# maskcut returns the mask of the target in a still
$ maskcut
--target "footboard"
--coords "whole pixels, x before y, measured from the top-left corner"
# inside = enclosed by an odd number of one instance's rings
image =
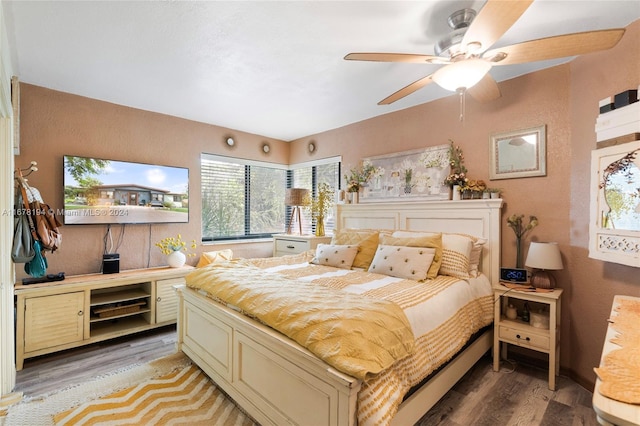
[[[191,289],[179,287],[178,349],[186,354],[250,415],[262,425],[306,424],[339,426],[356,425],[356,400],[361,382],[328,366],[305,349],[267,327],[215,302]]]

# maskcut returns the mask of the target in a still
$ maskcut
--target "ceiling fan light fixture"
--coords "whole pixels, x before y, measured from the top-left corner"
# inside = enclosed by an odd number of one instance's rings
[[[485,60],[479,59],[470,59],[452,63],[437,70],[432,76],[433,81],[445,89],[452,91],[456,91],[461,88],[468,89],[472,87],[480,81],[488,72],[491,68],[491,64]]]

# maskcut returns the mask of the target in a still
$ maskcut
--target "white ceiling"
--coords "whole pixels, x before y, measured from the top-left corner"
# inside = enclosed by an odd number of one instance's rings
[[[404,86],[435,71],[439,66],[430,64],[401,64],[345,61],[342,57],[351,52],[392,52],[433,54],[434,41],[451,31],[446,22],[448,15],[463,7],[481,8],[485,1],[458,0],[418,1],[232,1],[228,2],[158,1],[3,1],[9,41],[13,48],[12,57],[15,73],[24,82],[132,107],[163,113],[288,141],[434,100],[452,94],[433,84],[389,106],[378,106],[377,102]],[[493,47],[544,37],[590,30],[624,27],[640,17],[640,1],[579,1],[536,0],[520,19]],[[570,60],[566,59],[492,68],[491,74],[498,82]]]

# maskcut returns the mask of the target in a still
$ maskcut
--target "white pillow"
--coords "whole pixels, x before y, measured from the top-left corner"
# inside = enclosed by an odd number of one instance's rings
[[[481,258],[483,247],[486,243],[488,239],[480,238],[476,238],[473,243],[471,252],[469,260],[469,274],[473,277],[478,277],[479,273],[479,266]]]
[[[473,242],[469,237],[461,235],[443,233],[442,237],[443,243],[443,258],[439,273],[442,275],[447,275],[462,279],[467,279],[471,277],[469,270],[470,268],[470,259]]]
[[[379,245],[368,271],[369,272],[418,281],[426,279],[429,268],[435,256],[436,249],[432,248],[399,246]]]
[[[350,269],[358,251],[358,245],[341,245],[319,244],[316,248],[316,253],[314,259],[310,262],[315,264],[346,269]]]

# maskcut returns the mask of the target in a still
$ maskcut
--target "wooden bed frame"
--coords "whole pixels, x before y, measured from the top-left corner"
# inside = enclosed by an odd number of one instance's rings
[[[334,369],[294,342],[271,329],[188,288],[179,288],[178,348],[190,358],[251,416],[262,425],[282,425],[287,424],[344,426],[357,424],[356,413],[357,395],[361,382]],[[499,280],[501,200],[466,200],[458,201],[395,203],[370,203],[337,205],[336,228],[363,228],[455,232],[471,234],[488,240],[483,250],[481,269],[495,285]],[[392,422],[396,425],[415,424],[492,346],[492,330],[484,333],[402,403]]]

